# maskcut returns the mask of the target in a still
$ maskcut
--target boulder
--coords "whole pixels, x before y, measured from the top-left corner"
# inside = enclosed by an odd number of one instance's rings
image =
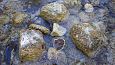
[[[104,33],[105,32],[100,31],[103,29],[98,28],[100,27],[91,23],[81,23],[77,24],[73,25],[73,26],[70,31],[71,39],[72,37],[73,41],[77,47],[79,49],[85,54],[89,57],[93,57],[97,52],[97,50],[99,50],[101,46],[103,46],[106,41],[106,37]]]

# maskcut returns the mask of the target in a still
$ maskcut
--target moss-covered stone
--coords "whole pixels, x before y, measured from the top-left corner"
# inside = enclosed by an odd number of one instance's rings
[[[97,50],[98,49],[102,46],[104,41],[105,41],[105,37],[106,38],[104,34],[101,30],[100,28],[100,30],[97,28],[98,27],[90,23],[78,23],[80,24],[73,25],[73,26],[70,31],[71,39],[72,37],[73,41],[77,47],[78,48],[84,53],[88,56],[90,57],[94,56]]]
[[[69,13],[69,12],[66,7],[62,4],[55,2],[53,3],[51,3],[46,5],[41,8],[40,16],[44,18],[45,20],[50,21],[54,23],[58,23],[64,20],[68,17]]]

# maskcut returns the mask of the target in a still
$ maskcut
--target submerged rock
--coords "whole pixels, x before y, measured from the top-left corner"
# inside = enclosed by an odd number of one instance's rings
[[[78,23],[80,24],[73,25],[73,26],[70,31],[71,37],[73,40],[73,41],[78,48],[84,53],[88,56],[91,57],[95,55],[98,49],[102,46],[103,46],[106,41],[106,38],[104,32],[100,31],[102,30],[98,28],[101,28],[97,26],[99,24],[95,25],[91,23]]]
[[[0,24],[5,24],[9,22],[10,20],[9,16],[7,15],[0,15]]]
[[[42,53],[45,49],[45,46],[42,33],[40,31],[32,30],[23,30],[22,32],[21,30],[20,37],[21,35],[20,40],[20,47],[19,52],[20,50],[19,56],[20,54],[20,60],[23,61],[34,61],[40,58],[42,54]]]
[[[68,17],[69,13],[69,12],[66,7],[62,4],[55,2],[53,3],[51,3],[46,5],[41,8],[40,16],[44,18],[45,20],[50,21],[54,23],[58,23],[64,20]]]
[[[65,41],[64,38],[60,37],[57,37],[53,39],[53,47],[57,49],[58,50],[59,50],[63,49],[65,45]]]
[[[51,31],[47,28],[43,26],[35,24],[30,24],[30,26],[29,27],[34,29],[39,30],[44,33],[47,34],[51,33],[49,32]]]
[[[54,23],[53,26],[53,31],[51,33],[52,36],[63,36],[66,32],[67,31],[66,28],[63,27],[56,23]]]
[[[12,17],[13,20],[14,25],[15,24],[19,24],[22,23],[27,16],[27,14],[21,12],[17,12],[13,14],[13,19]]]
[[[66,7],[68,8],[72,8],[73,7],[78,9],[76,10],[80,10],[82,6],[81,4],[81,0],[62,0],[65,2],[63,2]]]
[[[67,62],[66,59],[67,61],[66,56],[64,52],[60,50],[56,50],[55,48],[50,47],[48,50],[48,51],[47,55],[49,60],[56,60],[58,63],[59,64],[65,65],[63,64],[61,63],[66,63]]]
[[[86,12],[93,12],[94,8],[93,9],[93,5],[86,3],[84,7]]]

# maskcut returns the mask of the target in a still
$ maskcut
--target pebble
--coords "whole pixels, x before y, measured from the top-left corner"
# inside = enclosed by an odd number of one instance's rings
[[[93,5],[86,3],[84,7],[86,12],[93,12],[94,8],[93,9]]]
[[[56,60],[58,64],[60,63],[61,65],[62,62],[65,63],[67,62],[65,53],[64,52],[60,50],[56,50],[55,48],[51,47],[48,49],[48,53],[47,53],[49,61],[50,60]]]
[[[63,27],[56,23],[53,24],[53,29],[51,33],[51,36],[62,36],[67,32],[66,28]]]
[[[17,12],[13,14],[13,19],[12,17],[13,21],[14,24],[19,24],[23,22],[24,20],[28,15],[24,13],[20,12]]]
[[[44,33],[47,34],[51,33],[49,32],[51,31],[47,28],[41,25],[34,24],[30,24],[29,27],[33,29],[39,30]]]
[[[58,50],[62,50],[64,48],[65,44],[65,39],[61,37],[57,37],[53,39],[53,47],[57,49]]]

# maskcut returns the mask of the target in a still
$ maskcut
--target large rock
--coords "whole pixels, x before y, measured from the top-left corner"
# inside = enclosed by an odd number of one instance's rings
[[[20,40],[20,47],[19,52],[20,50],[19,56],[20,54],[20,60],[23,61],[34,61],[40,58],[42,54],[42,53],[45,49],[45,46],[42,34],[40,31],[32,30],[23,30],[22,32],[21,30],[20,37],[21,35]]]
[[[73,26],[70,31],[71,37],[73,40],[73,41],[78,48],[88,56],[90,57],[94,56],[99,48],[105,44],[102,43],[105,43],[106,39],[104,32],[100,31],[102,30],[97,23],[97,25],[95,25],[91,23],[78,23],[80,24],[73,25]]]
[[[58,23],[64,20],[68,17],[69,13],[69,12],[66,7],[62,4],[55,2],[53,3],[51,3],[46,5],[41,8],[40,16],[44,18],[45,20],[50,21],[54,23],[54,22],[57,23]]]

